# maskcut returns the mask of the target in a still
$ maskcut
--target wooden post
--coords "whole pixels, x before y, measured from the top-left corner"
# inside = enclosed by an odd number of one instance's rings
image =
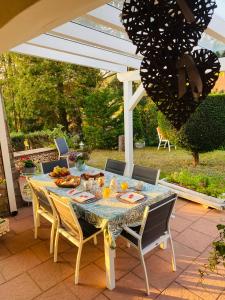
[[[124,83],[124,121],[125,141],[125,158],[126,164],[125,175],[127,176],[131,176],[133,168],[133,110],[129,110],[129,102],[132,97],[132,81],[127,81],[125,82]]]
[[[9,145],[9,141],[8,130],[6,120],[2,95],[1,91],[0,94],[0,141],[1,149],[0,154],[2,157],[5,176],[8,196],[9,202],[10,212],[13,214],[17,214],[17,208],[15,191],[14,182],[11,163],[13,159],[12,154],[12,150],[10,146]],[[10,149],[11,151],[11,157],[10,154]]]

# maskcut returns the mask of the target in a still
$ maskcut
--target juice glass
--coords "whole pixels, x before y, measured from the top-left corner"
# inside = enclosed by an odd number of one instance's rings
[[[111,191],[109,187],[107,186],[105,187],[103,187],[102,195],[104,199],[108,199],[110,197]]]
[[[128,183],[126,182],[121,182],[121,188],[124,193],[128,188]]]

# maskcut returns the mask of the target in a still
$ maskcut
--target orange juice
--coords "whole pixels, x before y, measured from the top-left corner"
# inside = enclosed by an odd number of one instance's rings
[[[110,197],[110,195],[111,191],[109,187],[104,187],[103,190],[102,194],[104,199],[106,199]]]
[[[128,183],[126,182],[122,182],[121,184],[121,188],[124,193],[128,188]]]

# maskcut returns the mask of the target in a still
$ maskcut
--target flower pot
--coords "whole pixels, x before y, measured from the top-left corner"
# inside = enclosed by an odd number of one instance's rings
[[[145,141],[143,142],[135,142],[135,148],[141,149],[145,147]]]
[[[28,167],[30,168],[24,167],[23,169],[23,173],[26,174],[34,174],[36,170],[36,167]]]

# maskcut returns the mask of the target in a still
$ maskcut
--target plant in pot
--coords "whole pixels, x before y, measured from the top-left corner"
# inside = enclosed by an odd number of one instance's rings
[[[135,148],[140,149],[144,148],[145,146],[145,142],[144,138],[135,138],[134,142],[135,140]]]
[[[81,171],[85,169],[85,161],[89,159],[89,157],[88,152],[74,152],[70,154],[69,159],[71,161],[73,161],[76,167],[79,171]]]
[[[21,160],[21,171],[25,174],[34,174],[36,170],[36,166],[34,162],[28,157],[22,157]]]

